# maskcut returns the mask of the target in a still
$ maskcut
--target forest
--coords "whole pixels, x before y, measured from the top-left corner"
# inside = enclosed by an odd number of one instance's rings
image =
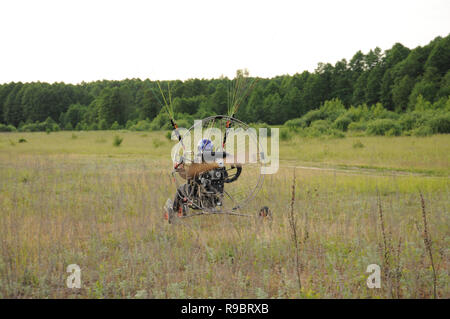
[[[256,78],[255,85],[238,110],[236,117],[245,122],[261,125],[285,125],[284,137],[293,132],[305,135],[341,135],[346,131],[355,131],[375,135],[428,135],[438,133],[450,133],[450,34],[445,37],[437,37],[428,44],[410,49],[399,43],[384,51],[377,47],[366,53],[359,51],[348,61],[343,59],[333,64],[320,62],[314,72],[306,71],[292,75],[282,75],[271,78]],[[76,84],[34,82],[30,83],[13,82],[0,85],[0,131],[20,131],[24,132],[70,130],[107,130],[124,129],[140,131],[170,129],[170,122],[158,99],[159,91],[156,80],[126,79],[118,81],[106,80]],[[162,89],[170,86],[176,120],[181,127],[188,127],[194,120],[217,114],[226,114],[230,79],[222,77],[215,79],[197,79],[161,81]]]

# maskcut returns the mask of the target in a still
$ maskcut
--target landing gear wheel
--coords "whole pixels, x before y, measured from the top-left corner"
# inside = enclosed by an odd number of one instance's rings
[[[165,206],[164,204],[164,219],[168,221],[169,225],[170,224],[172,223],[175,216],[175,213],[173,209],[173,203],[171,199],[169,199],[166,202]]]

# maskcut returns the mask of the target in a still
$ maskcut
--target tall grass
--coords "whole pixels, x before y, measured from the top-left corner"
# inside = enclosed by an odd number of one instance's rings
[[[256,219],[231,216],[206,216],[187,219],[172,226],[164,220],[162,207],[168,198],[174,196],[175,188],[170,178],[170,143],[166,142],[156,148],[152,140],[164,140],[164,133],[150,132],[145,140],[139,133],[127,133],[127,141],[119,149],[110,143],[95,143],[97,139],[113,140],[114,132],[78,132],[78,139],[71,139],[71,132],[56,132],[49,135],[42,133],[18,133],[29,141],[12,147],[8,141],[18,139],[17,133],[5,133],[0,140],[0,298],[329,298],[434,298],[449,298],[448,215],[450,182],[448,178],[434,175],[407,174],[390,171],[356,172],[316,170],[297,168],[294,181],[292,168],[282,166],[277,174],[266,176],[263,188],[245,211],[256,216],[262,205],[268,205],[274,217],[269,224]],[[353,150],[353,140],[337,140],[343,150],[337,153],[327,140],[317,139],[314,146],[305,141],[307,150],[323,150],[327,145],[330,154],[321,159],[329,166],[337,159],[346,164],[359,159],[359,149],[350,154],[345,153],[346,148]],[[389,247],[390,283],[382,280],[382,289],[369,289],[366,285],[366,266],[373,263],[381,265],[384,273],[385,253],[384,247]],[[366,149],[377,148],[383,154],[397,145],[396,138],[360,138]],[[444,136],[420,140],[402,137],[407,145],[415,141],[418,163],[432,147],[420,144],[443,143]],[[82,276],[82,289],[67,289],[66,284],[68,264],[79,264]],[[389,157],[392,167],[402,167],[409,148],[405,147]],[[418,211],[417,193],[419,187],[427,200],[422,209],[422,224],[413,213]],[[293,139],[289,144],[281,144],[285,154],[303,141]],[[442,169],[442,161],[427,163],[429,170]],[[384,234],[377,225],[380,221],[381,204]],[[445,145],[439,149],[443,158],[447,157]],[[302,166],[304,157],[292,164]]]

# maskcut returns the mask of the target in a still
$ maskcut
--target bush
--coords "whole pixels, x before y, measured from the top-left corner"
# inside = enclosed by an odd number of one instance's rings
[[[296,119],[292,119],[285,122],[284,125],[285,126],[291,129],[303,128],[307,126],[307,125],[306,121],[302,118],[294,118]]]
[[[359,140],[358,140],[354,142],[352,147],[356,149],[359,148],[363,148],[365,147],[363,143]]]
[[[280,131],[280,136],[279,134],[281,141],[285,141],[290,140],[292,136],[291,135],[291,134],[288,129],[282,128]]]
[[[170,122],[169,116],[167,115],[165,111],[162,110],[152,121],[150,126],[150,130],[154,131],[157,130],[168,130],[172,129]]]
[[[31,123],[23,125],[20,129],[20,131],[25,132],[34,132],[43,131],[45,130],[45,126],[41,123],[35,122],[37,123]]]
[[[262,128],[266,129],[266,137],[270,137],[271,135],[271,129],[269,125],[265,123],[251,123],[247,125],[251,128],[255,129],[257,134],[258,134],[259,136],[260,132],[259,130]]]
[[[305,126],[310,126],[314,122],[320,120],[327,120],[333,122],[340,116],[346,112],[345,107],[339,99],[334,99],[329,101],[325,101],[323,105],[318,109],[307,112],[301,119],[305,122]]]
[[[411,113],[406,113],[401,116],[399,120],[401,127],[403,131],[411,130],[415,128],[420,120],[421,120],[422,116],[423,115],[418,112],[409,112]]]
[[[151,123],[146,120],[142,120],[129,127],[130,130],[135,131],[150,131],[151,127]]]
[[[366,130],[367,126],[368,125],[364,122],[353,122],[349,124],[348,129],[350,131],[357,131],[362,132]]]
[[[0,124],[0,132],[12,132],[16,131],[16,128],[14,126],[10,125],[8,125]]]
[[[329,122],[325,120],[318,120],[313,122],[312,121],[310,128],[314,130],[316,130],[322,134],[327,132],[329,130],[330,126]]]
[[[389,113],[388,113],[389,111],[385,109],[381,103],[376,103],[376,104],[371,106],[370,109],[370,117],[371,119],[375,119],[386,118]]]
[[[125,128],[129,130],[131,130],[131,127],[136,124],[132,121],[130,120],[129,119],[126,123]]]
[[[28,141],[24,138],[20,138],[18,141],[18,143],[25,143]]]
[[[442,113],[436,115],[429,120],[427,124],[432,129],[434,133],[450,133],[450,115],[449,113],[443,114]]]
[[[111,128],[111,130],[118,130],[122,128],[116,120],[112,125]]]
[[[107,130],[108,128],[108,127],[107,123],[105,119],[101,119],[99,122],[98,126],[99,128],[99,130]]]
[[[328,135],[334,138],[344,138],[345,136],[345,135],[342,131],[335,129],[330,129],[328,133]]]
[[[371,115],[369,108],[366,104],[362,104],[364,105],[360,105],[357,107],[351,106],[344,115],[348,116],[351,120],[353,122],[366,121],[370,119]]]
[[[113,142],[113,146],[118,147],[120,146],[123,141],[123,138],[117,135],[114,138]]]
[[[317,110],[312,110],[306,113],[302,118],[305,123],[305,126],[310,126],[311,123],[318,120],[322,120],[326,117],[325,116],[319,109]]]
[[[75,128],[75,130],[80,131],[83,129],[82,124],[80,123],[78,123]]]
[[[50,117],[48,117],[45,121],[39,124],[42,131],[46,131],[47,133],[55,131],[59,131],[60,129],[59,125]]]
[[[179,128],[184,128],[188,129],[194,124],[192,123],[187,119],[182,119],[177,121],[177,124]]]
[[[396,136],[400,135],[401,131],[402,130],[397,130],[394,128],[393,128],[389,129],[389,130],[385,132],[385,136]]]
[[[344,114],[338,117],[333,124],[333,127],[342,131],[347,131],[349,125],[352,121],[352,120],[349,116]]]
[[[401,126],[395,121],[391,119],[378,119],[369,123],[367,127],[367,133],[370,135],[400,135],[401,131]]]
[[[346,109],[343,103],[337,98],[327,101],[325,101],[323,105],[319,108],[323,113],[325,116],[325,118],[332,122],[333,122],[340,116],[346,112]]]
[[[421,126],[411,131],[411,134],[415,136],[419,136],[423,137],[424,136],[428,136],[433,134],[433,129],[428,126]]]

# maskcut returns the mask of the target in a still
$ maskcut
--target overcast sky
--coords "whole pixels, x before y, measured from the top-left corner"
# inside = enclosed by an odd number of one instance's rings
[[[33,81],[52,82],[61,81],[75,83],[105,79],[118,80],[127,78],[174,79],[232,77],[238,68],[248,68],[251,75],[266,77],[314,70],[319,62],[334,63],[343,58],[349,60],[358,49],[365,52],[377,46],[384,50],[399,42],[411,48],[426,44],[437,36],[446,36],[450,31],[450,0],[364,1],[360,0],[320,1],[255,1],[233,0],[177,1],[173,0],[145,1],[47,0],[43,1],[1,0],[0,5],[0,83],[15,81],[29,82]]]

